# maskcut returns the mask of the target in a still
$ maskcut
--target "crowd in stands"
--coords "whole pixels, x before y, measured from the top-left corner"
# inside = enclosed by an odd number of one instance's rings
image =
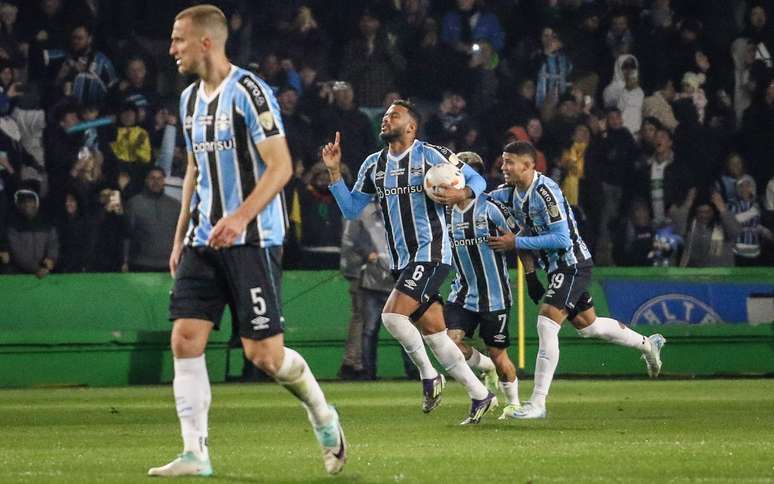
[[[356,2],[316,0],[213,0],[227,15],[230,32],[227,49],[232,62],[255,71],[276,91],[296,174],[285,192],[291,224],[283,263],[288,268],[338,268],[345,225],[328,188],[328,174],[319,160],[319,147],[340,130],[344,160],[352,180],[366,155],[381,148],[378,136],[381,113],[397,98],[410,98],[425,115],[420,138],[459,151],[474,151],[485,159],[490,188],[502,183],[499,167],[502,145],[516,139],[531,141],[539,150],[538,170],[560,182],[598,265],[632,266],[733,266],[774,265],[774,18],[774,2],[751,0],[376,0]],[[12,273],[165,271],[179,205],[185,155],[178,119],[177,95],[189,80],[180,77],[167,53],[174,13],[196,2],[185,0],[114,2],[107,0],[0,0],[0,272]],[[357,248],[366,264],[380,259]]]

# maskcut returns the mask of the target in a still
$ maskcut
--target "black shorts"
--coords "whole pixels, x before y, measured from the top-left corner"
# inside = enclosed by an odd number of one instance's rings
[[[444,302],[439,291],[452,267],[446,264],[431,262],[411,262],[399,271],[392,271],[393,278],[397,280],[395,289],[420,303],[420,307],[409,317],[416,322],[434,302]]]
[[[543,302],[561,310],[567,311],[569,320],[575,319],[577,314],[593,307],[593,303],[589,291],[593,264],[589,262],[583,262],[571,267],[558,269],[548,274],[548,287]]]
[[[283,332],[280,299],[282,247],[261,248],[250,244],[217,250],[207,247],[185,247],[178,266],[170,300],[170,320],[190,318],[211,321],[218,330],[225,306],[229,305],[234,322],[240,336],[254,340],[260,340]]]
[[[464,331],[467,338],[473,338],[475,331],[479,327],[479,333],[484,342],[488,347],[503,348],[507,348],[510,344],[510,340],[508,328],[511,313],[507,310],[479,313],[465,309],[462,305],[455,303],[447,302],[444,307],[444,314],[446,325],[449,330],[460,330]]]

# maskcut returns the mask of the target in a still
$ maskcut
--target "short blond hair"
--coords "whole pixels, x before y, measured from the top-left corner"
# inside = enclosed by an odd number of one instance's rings
[[[188,17],[194,25],[211,34],[212,36],[221,40],[225,43],[228,36],[227,20],[223,11],[214,5],[204,4],[187,8],[178,13],[175,19],[177,21]]]

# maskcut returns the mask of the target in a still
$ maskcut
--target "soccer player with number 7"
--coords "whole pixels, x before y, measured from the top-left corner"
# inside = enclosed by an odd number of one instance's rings
[[[340,134],[336,133],[335,140],[322,148],[322,158],[331,176],[331,190],[344,216],[350,219],[356,218],[367,204],[376,197],[381,207],[396,285],[383,308],[382,319],[385,327],[400,343],[419,370],[423,385],[423,412],[428,413],[439,404],[445,381],[432,365],[424,347],[425,342],[449,374],[464,385],[472,401],[470,414],[461,424],[476,424],[496,402],[496,396],[487,390],[466,363],[463,355],[447,334],[439,290],[451,267],[452,258],[450,242],[446,227],[444,207],[480,195],[485,188],[485,180],[446,148],[429,144],[416,139],[421,117],[410,102],[397,99],[383,116],[380,137],[388,147],[367,157],[360,168],[358,177],[351,191],[342,180]],[[463,189],[444,187],[443,191],[434,195],[438,203],[429,198],[424,190],[425,171],[439,163],[451,163],[461,168],[466,182]]]
[[[590,253],[580,235],[573,214],[558,185],[549,178],[535,170],[536,150],[529,142],[517,141],[504,147],[502,171],[507,184],[489,193],[492,198],[508,204],[521,230],[518,235],[508,232],[490,239],[489,246],[498,251],[516,250],[537,252],[537,262],[548,273],[549,287],[544,293],[532,267],[525,267],[529,295],[537,304],[544,295],[543,303],[540,307],[537,325],[539,344],[534,375],[534,388],[530,400],[506,416],[515,419],[537,419],[546,417],[546,399],[559,358],[558,332],[564,320],[568,318],[583,338],[595,337],[640,351],[651,377],[657,377],[662,367],[660,352],[666,340],[661,334],[645,337],[612,318],[596,316],[588,289],[593,265]]]

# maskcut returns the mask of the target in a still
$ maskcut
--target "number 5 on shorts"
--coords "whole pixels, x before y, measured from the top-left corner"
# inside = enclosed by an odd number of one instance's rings
[[[255,288],[251,288],[250,292],[253,305],[253,310],[256,315],[261,316],[265,314],[267,310],[266,302],[264,297],[262,295],[262,287],[257,287]]]

